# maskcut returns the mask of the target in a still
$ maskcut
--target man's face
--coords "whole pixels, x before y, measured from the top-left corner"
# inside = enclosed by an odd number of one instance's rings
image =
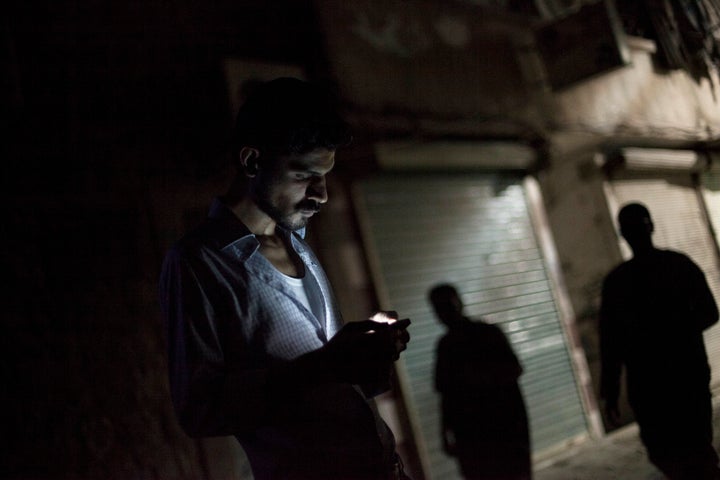
[[[256,204],[278,224],[287,229],[296,230],[305,226],[312,215],[319,211],[321,205],[328,201],[325,176],[333,169],[335,151],[319,148],[308,153],[281,155],[261,160],[261,167],[256,179],[254,192]]]
[[[641,215],[637,215],[621,218],[620,225],[621,234],[633,249],[649,245],[651,241],[651,237],[653,230],[653,223],[649,217]]]
[[[437,301],[434,305],[435,310],[438,317],[442,322],[449,326],[455,325],[458,321],[463,319],[463,305],[461,300],[456,293],[450,293],[447,297]]]

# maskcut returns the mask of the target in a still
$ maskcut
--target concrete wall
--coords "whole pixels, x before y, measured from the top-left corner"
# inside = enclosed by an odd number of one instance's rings
[[[650,41],[630,38],[631,63],[627,66],[581,83],[563,91],[544,98],[550,114],[549,145],[550,156],[548,167],[538,174],[568,290],[576,315],[576,326],[585,350],[594,385],[599,394],[599,352],[597,334],[597,319],[602,281],[606,273],[622,260],[614,225],[615,219],[611,219],[602,186],[605,176],[598,163],[598,155],[620,146],[666,147],[688,148],[716,138],[720,132],[720,103],[716,97],[717,77],[697,83],[682,71],[662,72],[655,69],[652,58],[654,47]],[[624,408],[626,422],[631,418],[628,408]]]

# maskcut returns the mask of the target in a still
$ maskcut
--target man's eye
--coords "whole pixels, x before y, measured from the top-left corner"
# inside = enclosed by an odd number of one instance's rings
[[[305,180],[311,177],[310,176],[310,175],[306,173],[295,173],[294,176],[295,179],[300,180]]]

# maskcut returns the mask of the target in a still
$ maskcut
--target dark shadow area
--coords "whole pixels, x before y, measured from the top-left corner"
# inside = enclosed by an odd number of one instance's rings
[[[0,457],[0,477],[23,479],[189,479],[208,478],[196,443],[181,433],[171,409],[166,374],[165,347],[159,316],[157,284],[163,249],[182,227],[181,215],[205,203],[203,188],[224,165],[232,121],[222,60],[230,56],[301,65],[313,64],[318,51],[311,7],[305,2],[215,2],[212,6],[191,2],[111,2],[29,0],[5,3],[0,23],[0,125],[3,140],[0,144],[3,228],[0,261],[4,274],[2,326],[3,436]]]

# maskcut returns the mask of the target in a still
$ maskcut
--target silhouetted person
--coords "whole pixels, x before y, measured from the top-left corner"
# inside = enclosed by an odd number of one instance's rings
[[[167,325],[170,387],[177,417],[184,430],[193,437],[235,435],[248,456],[255,480],[282,480],[355,479],[372,480],[407,479],[395,450],[395,437],[379,415],[371,397],[388,387],[392,364],[408,343],[407,321],[381,322],[368,320],[343,324],[327,278],[314,253],[303,239],[307,222],[327,202],[326,176],[334,166],[336,149],[348,143],[351,136],[326,93],[312,84],[295,79],[283,78],[258,86],[239,110],[235,134],[237,171],[226,194],[215,199],[205,222],[181,238],[166,255],[161,278],[161,301]]]
[[[702,332],[718,321],[718,309],[701,270],[683,253],[655,248],[651,238],[654,226],[647,208],[635,202],[621,208],[618,218],[621,233],[633,251],[633,258],[621,264],[608,274],[604,282],[599,323],[602,361],[601,396],[605,401],[606,416],[612,424],[619,420],[618,400],[621,369],[625,367],[628,399],[640,429],[640,436],[646,448],[649,460],[671,479],[696,480],[720,478],[717,455],[712,445],[712,406],[709,386],[710,372]]]
[[[441,396],[442,410],[442,439],[445,452],[457,458],[463,475],[467,479],[500,480],[531,479],[531,461],[529,435],[525,405],[518,383],[523,369],[500,327],[480,321],[472,321],[463,315],[463,304],[455,288],[445,284],[430,289],[429,299],[439,320],[447,326],[448,331],[439,341],[436,353],[435,387]]]

